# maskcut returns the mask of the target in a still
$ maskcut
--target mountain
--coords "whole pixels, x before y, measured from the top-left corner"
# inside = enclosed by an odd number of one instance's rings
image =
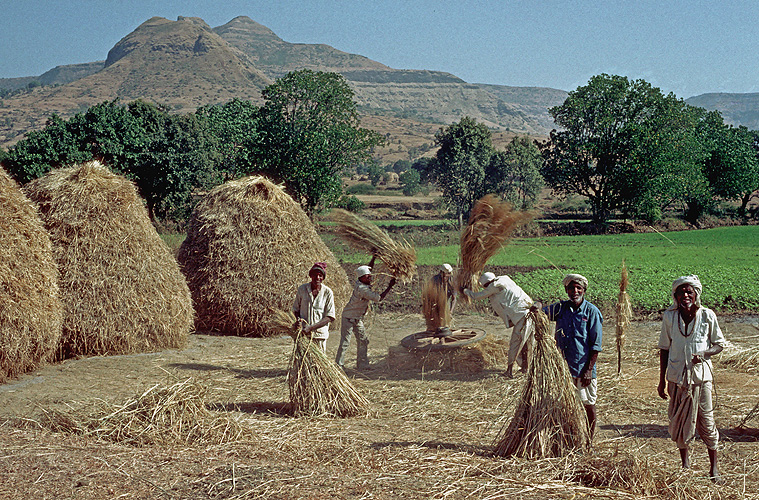
[[[142,99],[159,103],[177,112],[189,112],[202,105],[226,102],[235,97],[261,103],[261,89],[291,71],[303,68],[341,73],[354,91],[364,125],[383,133],[392,144],[379,153],[405,159],[413,156],[415,148],[428,149],[438,128],[470,115],[505,137],[516,134],[546,135],[553,125],[546,108],[562,103],[567,92],[550,89],[471,84],[449,73],[424,70],[394,69],[360,55],[343,52],[327,45],[291,43],[284,41],[266,27],[246,17],[239,17],[213,29],[200,18],[180,16],[175,22],[157,16],[147,20],[113,46],[104,61],[56,67],[40,76],[0,80],[0,90],[16,90],[0,100],[0,145],[8,147],[29,131],[43,128],[48,117],[54,113],[66,118],[100,102],[116,99],[126,102]]]
[[[720,111],[726,122],[736,126],[742,125],[752,130],[759,130],[759,93],[706,93],[686,99],[686,103],[690,105],[704,108],[711,111],[714,110]]]

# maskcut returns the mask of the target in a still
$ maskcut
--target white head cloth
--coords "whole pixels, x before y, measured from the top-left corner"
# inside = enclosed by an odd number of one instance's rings
[[[563,286],[566,288],[572,281],[579,283],[586,291],[588,287],[588,279],[583,276],[579,274],[569,274],[564,277],[563,282]]]
[[[702,292],[702,285],[697,275],[689,275],[687,276],[681,276],[673,282],[672,291],[673,305],[668,309],[672,310],[677,309],[678,305],[675,296],[676,289],[685,284],[691,285],[694,289],[696,295],[694,303],[698,307],[702,306],[700,297]]]
[[[452,266],[449,264],[445,263],[440,266],[440,272],[443,272],[448,274],[452,274],[453,270]]]

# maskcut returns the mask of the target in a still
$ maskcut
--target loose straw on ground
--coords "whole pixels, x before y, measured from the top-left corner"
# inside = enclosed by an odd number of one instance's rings
[[[625,333],[631,322],[632,316],[631,302],[627,290],[629,283],[629,278],[627,268],[623,260],[622,266],[620,284],[620,291],[618,297],[618,302],[616,308],[616,344],[618,360],[617,361],[617,373],[619,376],[622,372],[622,352],[625,340]]]
[[[461,265],[457,274],[456,281],[460,292],[467,288],[472,289],[475,285],[475,279],[483,270],[488,260],[504,246],[516,228],[528,222],[533,218],[533,214],[529,212],[515,211],[510,204],[501,200],[495,195],[489,194],[478,200],[472,210],[466,227],[461,234],[460,243],[460,255]],[[462,293],[461,299],[468,302],[468,297]]]
[[[585,449],[590,445],[587,418],[577,396],[568,367],[549,332],[549,322],[547,316],[541,311],[531,311],[529,314],[535,326],[535,337],[536,341],[534,355],[514,416],[508,425],[496,441],[493,453],[498,456],[515,456],[523,458],[543,458],[563,456],[572,451]]]
[[[273,333],[289,335],[295,340],[288,371],[288,381],[290,392],[290,398],[294,414],[300,416],[308,415],[313,416],[328,415],[342,417],[347,417],[366,414],[369,406],[368,400],[355,389],[341,369],[319,348],[312,341],[308,335],[304,335],[293,313],[289,311],[275,310],[270,313],[269,327]]]
[[[331,213],[331,219],[338,224],[336,232],[348,245],[357,250],[366,252],[379,258],[395,278],[403,282],[411,281],[416,274],[416,253],[414,248],[406,242],[396,242],[384,231],[375,224],[357,215],[342,209],[334,209]]]

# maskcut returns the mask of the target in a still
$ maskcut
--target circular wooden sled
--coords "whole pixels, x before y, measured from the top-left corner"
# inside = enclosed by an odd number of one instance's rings
[[[478,342],[486,337],[487,332],[478,328],[464,328],[451,330],[451,335],[444,337],[437,337],[434,332],[420,332],[409,335],[405,337],[401,340],[401,345],[410,351],[444,351],[453,349],[472,344]]]

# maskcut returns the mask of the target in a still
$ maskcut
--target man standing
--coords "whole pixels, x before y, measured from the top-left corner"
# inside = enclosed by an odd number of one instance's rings
[[[664,399],[670,398],[668,409],[670,435],[679,448],[683,469],[690,469],[688,449],[697,431],[707,447],[710,464],[710,478],[716,483],[721,482],[717,464],[717,452],[719,437],[713,415],[712,393],[713,385],[713,366],[710,358],[722,351],[725,340],[713,310],[701,306],[702,285],[697,275],[679,277],[672,285],[673,304],[663,313],[661,334],[659,342],[660,354],[660,376],[657,393]]]
[[[323,284],[326,274],[327,263],[322,262],[316,262],[309,271],[310,282],[298,287],[292,311],[302,324],[304,333],[311,333],[311,337],[315,344],[326,353],[326,344],[329,334],[329,325],[336,317],[334,297],[333,291],[327,286]]]
[[[452,283],[452,277],[453,269],[450,264],[445,263],[440,266],[438,274],[434,275],[432,279],[435,287],[445,291],[445,295],[447,299],[449,313],[452,313],[456,303],[456,296],[455,289]]]
[[[597,379],[595,366],[598,354],[602,349],[602,326],[603,318],[599,309],[584,298],[589,282],[584,276],[577,274],[569,274],[562,281],[569,300],[554,303],[543,308],[549,319],[556,322],[555,334],[557,345],[567,363],[575,385],[578,397],[584,406],[587,416],[591,442],[594,435],[596,424]]]
[[[507,328],[513,327],[510,343],[506,376],[513,379],[513,366],[519,354],[521,361],[521,369],[522,373],[527,372],[529,344],[534,334],[534,326],[527,315],[533,303],[532,299],[509,277],[505,275],[496,277],[492,272],[484,272],[479,279],[479,283],[484,289],[478,293],[468,289],[464,289],[464,294],[475,300],[490,298],[491,307],[502,320]]]
[[[356,269],[356,281],[354,289],[348,303],[343,310],[341,320],[341,338],[336,357],[336,364],[344,369],[345,353],[349,347],[351,334],[355,334],[357,345],[357,370],[363,370],[370,369],[368,354],[369,339],[363,323],[363,318],[367,311],[371,301],[378,302],[384,299],[396,281],[393,276],[386,290],[379,294],[371,289],[373,277],[370,266],[361,266]]]

